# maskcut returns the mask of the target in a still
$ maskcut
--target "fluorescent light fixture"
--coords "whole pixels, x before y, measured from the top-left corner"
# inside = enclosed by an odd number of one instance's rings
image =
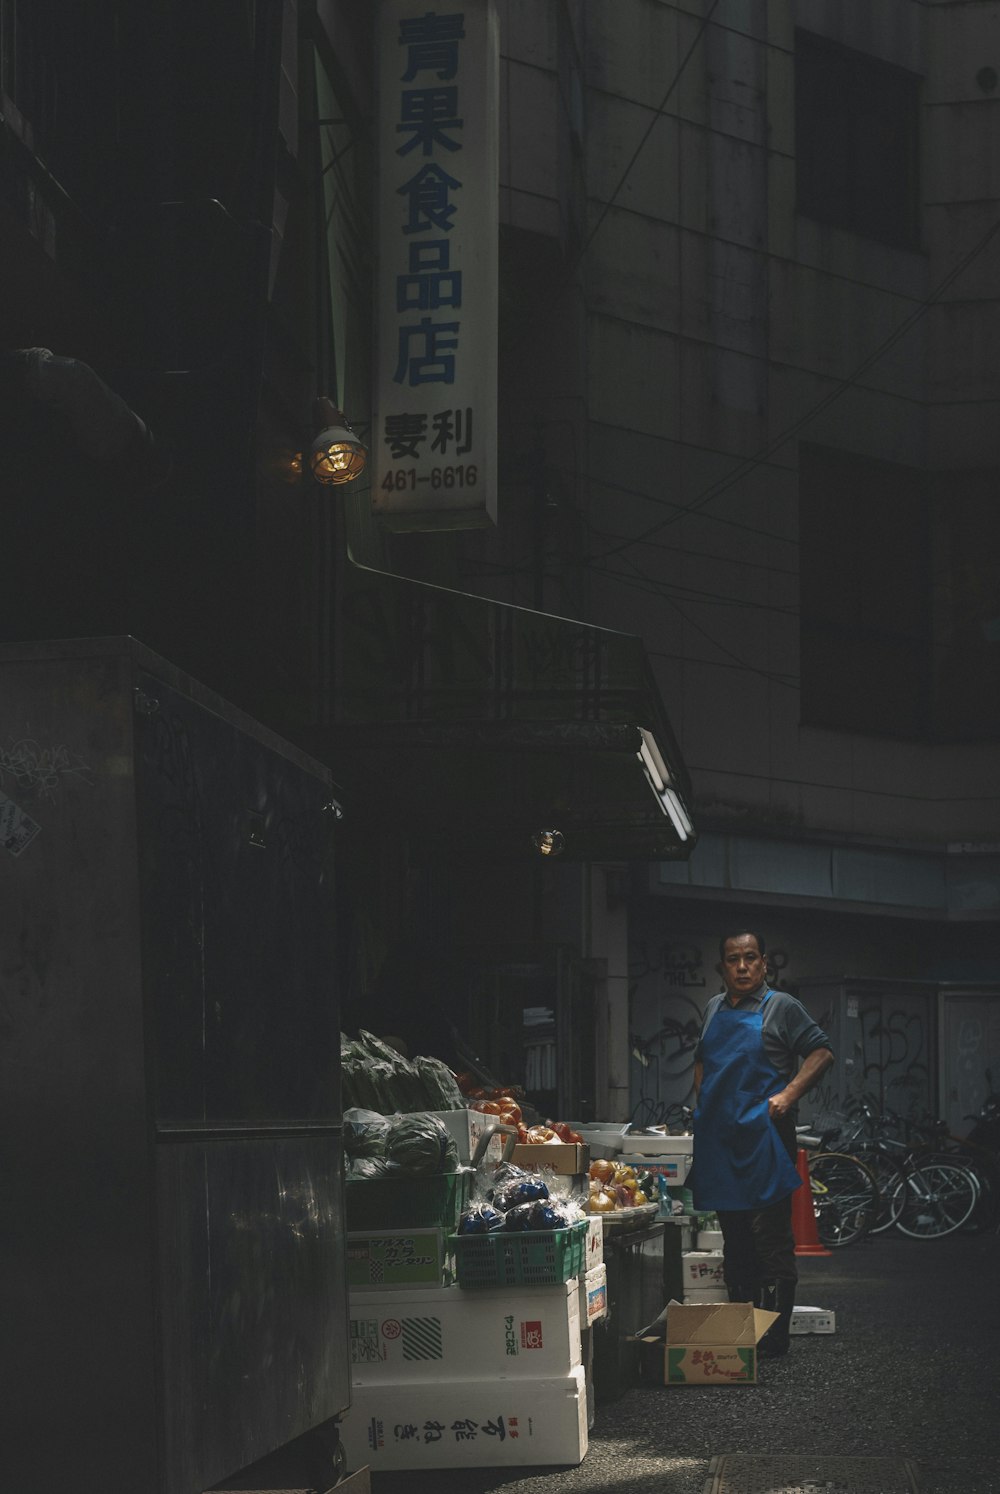
[[[669,818],[680,841],[684,842],[693,836],[693,826],[673,785],[671,775],[653,734],[640,727],[641,746],[637,754],[651,788],[662,810]]]

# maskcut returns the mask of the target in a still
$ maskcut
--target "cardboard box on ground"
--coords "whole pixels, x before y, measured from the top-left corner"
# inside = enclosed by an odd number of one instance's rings
[[[728,1385],[757,1383],[757,1344],[780,1315],[745,1303],[720,1302],[695,1305],[685,1305],[672,1300],[655,1321],[637,1335],[640,1347],[640,1371],[644,1378],[668,1385]]]

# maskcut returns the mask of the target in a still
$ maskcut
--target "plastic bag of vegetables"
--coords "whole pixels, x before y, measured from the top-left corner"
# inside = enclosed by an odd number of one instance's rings
[[[456,1172],[459,1167],[457,1146],[451,1133],[437,1117],[424,1111],[390,1117],[386,1146],[386,1157],[403,1171],[412,1174]]]
[[[385,1158],[390,1124],[386,1117],[377,1112],[356,1107],[344,1111],[344,1141],[345,1153],[352,1158]]]
[[[459,1235],[479,1235],[493,1232],[500,1229],[504,1222],[504,1214],[485,1202],[476,1202],[464,1210],[459,1220],[458,1231]]]
[[[400,1169],[384,1158],[372,1157],[354,1157],[349,1160],[346,1175],[348,1179],[367,1180],[379,1179],[400,1175]]]

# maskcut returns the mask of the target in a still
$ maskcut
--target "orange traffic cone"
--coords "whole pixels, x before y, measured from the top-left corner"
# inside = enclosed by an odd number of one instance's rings
[[[832,1252],[820,1244],[813,1205],[807,1152],[802,1148],[798,1148],[797,1168],[803,1184],[792,1194],[792,1220],[796,1256],[829,1256]]]

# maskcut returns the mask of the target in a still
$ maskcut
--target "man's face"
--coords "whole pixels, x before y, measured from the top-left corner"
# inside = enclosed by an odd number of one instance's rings
[[[723,958],[720,967],[727,993],[736,998],[756,989],[765,980],[765,965],[755,937],[749,933],[725,940]]]

